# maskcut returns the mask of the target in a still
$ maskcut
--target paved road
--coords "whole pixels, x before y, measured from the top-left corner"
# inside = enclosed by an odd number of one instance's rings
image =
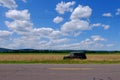
[[[0,80],[120,80],[120,64],[116,64],[102,65],[98,65],[84,64],[80,65],[82,64],[0,64]]]

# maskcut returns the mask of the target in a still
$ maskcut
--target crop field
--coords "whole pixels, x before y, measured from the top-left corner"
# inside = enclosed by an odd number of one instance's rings
[[[5,63],[9,64],[10,63],[19,63],[17,64],[22,63],[33,63],[46,64],[50,64],[48,63],[53,64],[120,64],[120,54],[87,54],[87,59],[85,60],[76,59],[68,60],[63,60],[63,56],[67,55],[65,54],[0,54],[0,61],[1,65],[3,63],[7,64]]]

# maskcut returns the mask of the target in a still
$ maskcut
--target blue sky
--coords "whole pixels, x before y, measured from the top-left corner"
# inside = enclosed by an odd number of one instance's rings
[[[110,0],[59,0],[53,0],[55,1],[47,0],[0,0],[0,38],[1,44],[0,42],[0,47],[14,49],[22,49],[26,48],[41,49],[58,49],[56,50],[64,49],[85,50],[120,50],[120,42],[119,44],[120,38],[120,4],[119,6],[120,0],[114,0],[116,1]]]

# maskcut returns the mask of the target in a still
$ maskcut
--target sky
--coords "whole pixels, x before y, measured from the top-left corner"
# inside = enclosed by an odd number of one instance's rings
[[[0,47],[2,48],[17,49],[43,49],[62,50],[111,50],[109,51],[116,50],[120,50],[120,0],[0,0]]]

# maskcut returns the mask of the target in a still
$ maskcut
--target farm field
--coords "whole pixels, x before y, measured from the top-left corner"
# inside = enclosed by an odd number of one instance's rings
[[[44,64],[120,64],[120,54],[87,54],[87,59],[85,60],[76,59],[68,60],[63,60],[63,56],[68,55],[66,54],[57,54],[53,53],[55,54],[0,54],[0,63],[2,64],[6,63],[5,64],[13,63],[17,64],[21,63],[25,64],[23,63],[33,63],[37,64],[35,63]]]

